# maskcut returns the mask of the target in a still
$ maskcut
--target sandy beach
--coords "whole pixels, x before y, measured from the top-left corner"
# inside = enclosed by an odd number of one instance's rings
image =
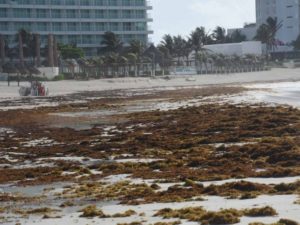
[[[106,79],[83,81],[67,81],[45,82],[46,86],[49,88],[51,96],[64,95],[78,92],[111,90],[128,89],[166,88],[169,88],[198,86],[232,84],[244,85],[242,84],[250,83],[295,81],[300,81],[300,69],[277,69],[279,68],[268,71],[245,73],[240,73],[223,75],[201,75],[169,76],[165,78],[160,77],[154,78],[124,78]],[[0,82],[0,98],[10,98],[19,97],[18,88],[16,83],[11,83],[11,87],[7,87],[7,82]],[[21,83],[21,85],[28,85],[28,83]]]

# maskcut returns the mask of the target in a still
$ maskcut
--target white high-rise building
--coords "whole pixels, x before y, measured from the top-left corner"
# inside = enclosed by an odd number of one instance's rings
[[[278,22],[282,24],[281,28],[278,30],[276,38],[280,41],[286,44],[290,43],[298,37],[300,33],[300,0],[256,0],[256,11],[257,27],[266,22],[267,18],[271,17],[273,18],[277,18]]]
[[[103,36],[106,31],[111,31],[117,34],[124,44],[128,43],[133,40],[139,40],[146,44],[148,43],[148,35],[152,33],[148,25],[152,20],[148,15],[148,11],[152,9],[147,0],[0,0],[0,34],[4,35],[5,39],[8,44],[15,44],[15,34],[21,29],[25,29],[32,32],[41,34],[41,41],[44,46],[47,42],[47,35],[50,33],[54,34],[58,42],[66,44],[76,44],[84,49],[89,56],[97,53],[97,48],[101,46]]]
[[[277,32],[276,39],[281,43],[285,45],[280,47],[280,49],[278,45],[278,50],[280,51],[284,49],[287,50],[292,50],[290,43],[297,39],[300,34],[300,0],[256,0],[256,24],[242,28],[234,29],[229,29],[227,34],[232,34],[236,30],[238,30],[247,37],[247,40],[253,40],[256,34],[256,32],[260,25],[267,22],[265,21],[270,17],[277,18],[278,24],[282,24],[280,28]]]

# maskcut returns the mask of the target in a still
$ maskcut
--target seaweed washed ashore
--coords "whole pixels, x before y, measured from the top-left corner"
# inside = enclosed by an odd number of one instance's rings
[[[0,221],[4,224],[91,224],[96,223],[112,225],[116,224],[189,224],[298,224],[300,212],[299,198],[300,190],[300,111],[294,107],[221,103],[224,96],[241,93],[246,89],[238,87],[208,87],[206,88],[162,91],[149,93],[125,95],[119,92],[109,96],[105,93],[86,93],[81,96],[85,102],[66,102],[58,106],[0,111]],[[156,103],[172,103],[172,107],[161,110],[154,107]],[[141,103],[146,107],[142,110],[131,107]],[[74,129],[69,125],[75,123],[81,129]],[[89,111],[102,112],[90,115]]]

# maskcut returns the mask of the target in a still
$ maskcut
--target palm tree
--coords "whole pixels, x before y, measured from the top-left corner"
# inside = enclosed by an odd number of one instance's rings
[[[231,42],[235,43],[239,43],[241,42],[246,41],[247,37],[246,39],[246,36],[242,34],[241,30],[237,30],[239,29],[236,30],[231,34],[229,38]]]
[[[296,40],[292,42],[292,44],[294,48],[294,50],[300,50],[300,35],[299,35]]]
[[[151,59],[152,67],[152,75],[155,76],[156,74],[156,66],[161,64],[163,60],[163,53],[157,48],[152,44],[151,46],[146,49],[143,55],[145,57],[147,57]]]
[[[215,43],[219,44],[221,43],[225,43],[226,39],[226,30],[223,28],[219,26],[217,26],[213,32],[212,36],[213,36]]]
[[[253,38],[256,40],[260,41],[265,44],[267,45],[267,51],[269,51],[273,50],[276,45],[276,35],[278,31],[279,30],[280,30],[283,24],[282,25],[282,21],[278,23],[278,22],[277,18],[275,18],[269,17],[266,22],[267,23],[262,24],[258,29],[255,37]]]
[[[119,38],[115,33],[111,32],[106,32],[103,36],[103,41],[100,43],[106,47],[103,48],[104,52],[110,53],[114,53],[118,52],[122,49],[123,45],[123,44]]]
[[[190,41],[192,48],[195,52],[195,55],[199,55],[197,54],[202,50],[205,43],[204,43],[206,39],[206,35],[205,28],[203,27],[198,27],[198,28],[190,34]]]
[[[129,71],[131,71],[131,67],[133,64],[134,70],[134,75],[135,77],[138,76],[139,72],[138,70],[139,66],[137,66],[137,64],[138,56],[136,54],[132,53],[128,53],[127,58],[130,65],[129,67]]]
[[[118,59],[119,55],[115,53],[111,53],[105,57],[104,61],[108,68],[108,75],[116,76],[114,75],[116,75],[116,71],[118,71]]]
[[[135,62],[135,65],[137,65],[137,68],[135,70],[135,76],[138,76],[140,71],[140,69],[141,57],[145,50],[145,46],[141,41],[137,40],[134,40],[130,42],[129,51],[130,53],[134,54],[137,58]],[[136,73],[137,71],[137,75]]]
[[[194,53],[195,65],[197,69],[199,67],[198,62],[199,64],[199,60],[197,60],[198,55],[199,57],[199,52],[207,51],[204,49],[204,45],[207,40],[208,42],[208,37],[209,35],[205,32],[205,28],[203,27],[198,27],[197,29],[190,34],[190,38],[189,41],[192,49],[194,50],[195,54]]]
[[[164,47],[164,48],[168,49],[170,55],[173,56],[174,54],[174,41],[172,36],[170,35],[165,35],[163,38],[162,42],[161,40],[160,46]]]
[[[196,68],[197,74],[201,74],[202,72],[203,59],[204,55],[201,51],[200,53],[199,53],[196,55],[195,56]]]
[[[233,69],[234,71],[232,72],[240,72],[241,70],[241,65],[242,67],[241,62],[241,57],[237,55],[233,55],[232,58],[233,65]]]
[[[270,35],[268,25],[264,24],[263,24],[257,29],[256,36],[254,38],[255,40],[260,41],[264,44],[268,44],[267,45],[268,48],[270,44]]]
[[[67,64],[67,66],[72,75],[72,78],[75,79],[77,78],[77,76],[75,72],[75,69],[78,64],[75,59],[67,59],[63,61]]]
[[[173,37],[174,51],[174,56],[176,56],[177,60],[177,65],[181,64],[180,63],[180,59],[184,56],[184,51],[187,45],[186,44],[187,42],[182,36],[178,35],[179,36],[175,36]]]
[[[161,45],[160,46],[159,44],[158,49],[161,53],[162,57],[162,61],[160,65],[162,69],[162,75],[165,75],[165,71],[166,69],[168,70],[171,65],[172,67],[172,56],[171,56],[169,51],[168,48],[165,47]]]
[[[190,66],[190,55],[193,49],[192,48],[192,44],[190,40],[184,40],[184,48],[182,50],[182,55],[185,57],[186,61],[186,66]]]
[[[216,55],[215,61],[215,65],[217,68],[217,73],[223,73],[225,68],[225,56],[223,54],[220,54]]]
[[[121,74],[122,76],[126,76],[127,74],[128,59],[124,56],[119,56],[117,60],[118,65],[122,66],[121,67],[121,71],[117,71],[122,73]]]
[[[142,54],[145,48],[145,46],[141,41],[137,40],[132,40],[130,43],[129,50],[130,52],[135,54],[140,55]]]
[[[93,59],[95,67],[96,67],[96,77],[100,78],[102,74],[103,76],[104,74],[103,75],[104,69],[104,57],[98,57]]]

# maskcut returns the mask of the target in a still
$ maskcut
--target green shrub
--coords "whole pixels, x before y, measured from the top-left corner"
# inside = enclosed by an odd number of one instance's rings
[[[64,74],[59,74],[59,75],[54,77],[53,80],[53,81],[57,81],[64,80],[65,79]]]

